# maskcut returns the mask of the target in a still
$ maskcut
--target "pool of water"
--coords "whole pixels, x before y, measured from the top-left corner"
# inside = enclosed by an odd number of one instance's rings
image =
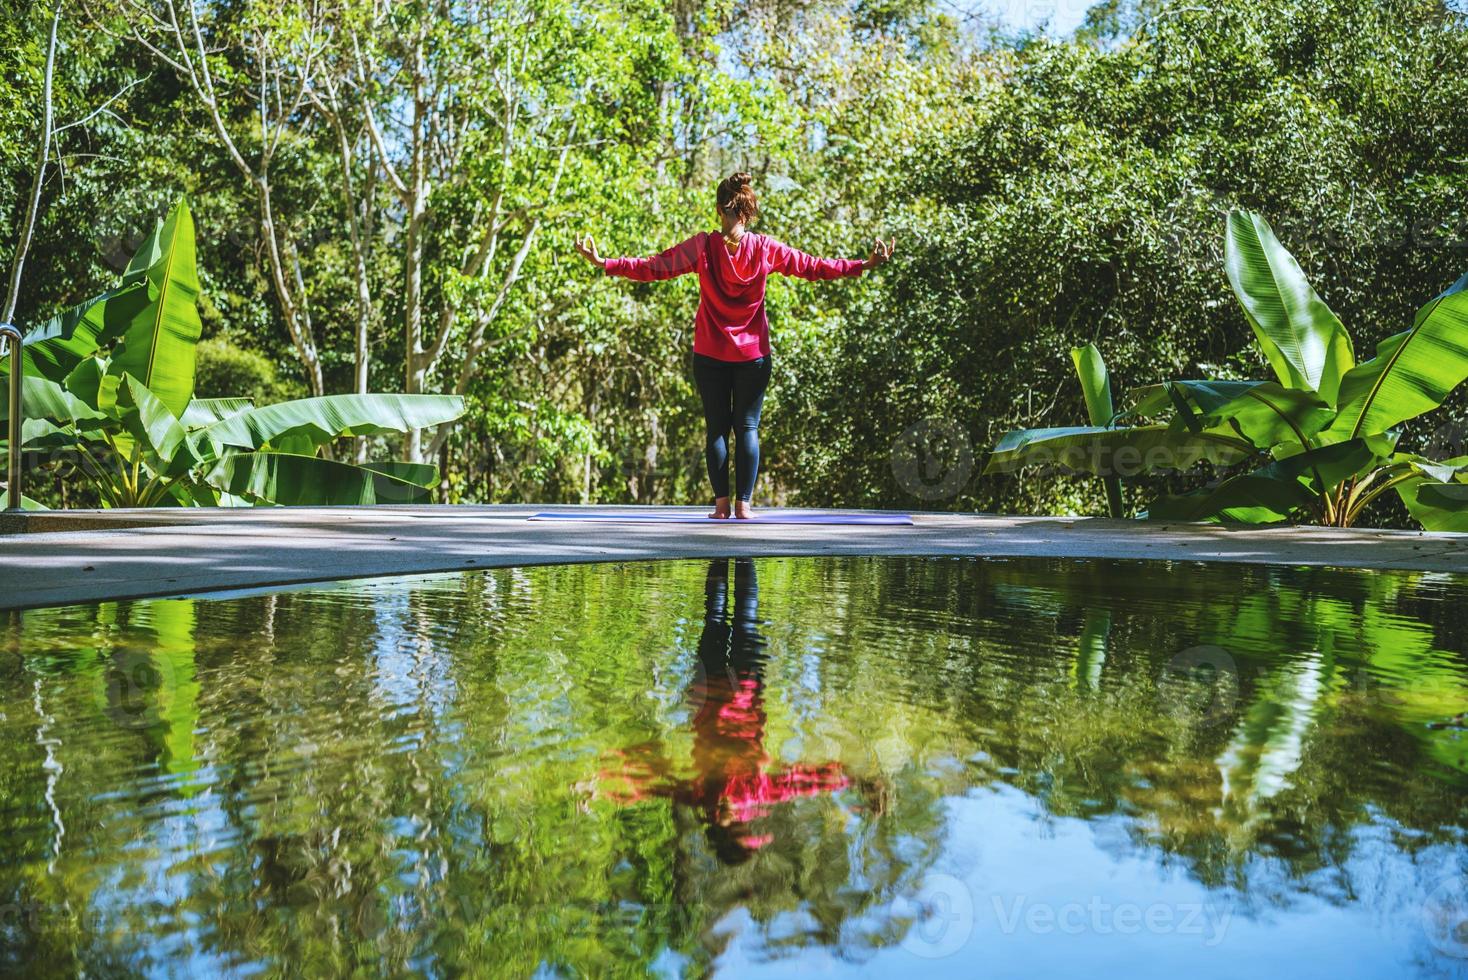
[[[1046,976],[1468,976],[1468,578],[1431,574],[1173,564],[926,559],[763,559],[510,569],[222,597],[108,603],[11,614],[0,630],[0,969],[40,975],[380,974],[545,976],[623,974]]]

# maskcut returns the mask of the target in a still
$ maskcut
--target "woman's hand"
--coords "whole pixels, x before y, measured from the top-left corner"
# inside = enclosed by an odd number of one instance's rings
[[[575,240],[576,251],[589,262],[599,268],[605,269],[605,260],[599,254],[593,237],[589,234],[583,239]]]
[[[868,270],[875,269],[888,261],[891,257],[895,248],[895,238],[885,242],[880,237],[875,240],[872,252],[868,258],[864,260],[863,269]]]

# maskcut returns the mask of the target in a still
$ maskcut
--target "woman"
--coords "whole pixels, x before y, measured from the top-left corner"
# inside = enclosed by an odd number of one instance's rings
[[[578,253],[609,274],[644,282],[669,279],[695,271],[700,279],[700,300],[695,320],[693,372],[705,414],[707,467],[715,498],[711,519],[731,517],[727,437],[731,428],[736,432],[735,463],[737,482],[733,516],[740,519],[753,518],[752,500],[759,463],[758,427],[762,404],[771,373],[771,352],[765,304],[765,280],[771,272],[817,280],[856,276],[889,260],[895,243],[877,240],[867,260],[819,259],[764,236],[747,231],[759,215],[749,173],[735,173],[718,185],[716,199],[722,230],[719,235],[701,232],[658,255],[646,258],[602,259],[592,236],[576,242]]]

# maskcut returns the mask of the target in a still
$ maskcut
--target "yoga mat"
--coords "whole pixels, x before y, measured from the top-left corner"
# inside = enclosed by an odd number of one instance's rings
[[[898,514],[849,514],[826,512],[779,511],[760,514],[751,520],[730,519],[726,522],[707,517],[701,514],[634,513],[624,514],[611,514],[600,512],[543,512],[532,515],[528,520],[555,520],[618,523],[785,524],[853,525],[910,525],[914,523],[910,516]]]

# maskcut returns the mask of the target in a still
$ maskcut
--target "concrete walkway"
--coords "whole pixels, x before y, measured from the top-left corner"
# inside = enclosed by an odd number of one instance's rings
[[[914,513],[915,526],[760,525],[735,522],[640,524],[526,521],[535,511],[583,509],[557,506],[304,508],[231,510],[47,512],[9,520],[0,539],[0,608],[26,608],[80,602],[513,565],[730,556],[903,555],[1104,558],[1323,565],[1468,573],[1468,535],[1310,528],[1244,529],[1088,519]],[[703,513],[702,508],[645,508],[661,512]],[[597,507],[586,510],[626,513],[640,508]]]

